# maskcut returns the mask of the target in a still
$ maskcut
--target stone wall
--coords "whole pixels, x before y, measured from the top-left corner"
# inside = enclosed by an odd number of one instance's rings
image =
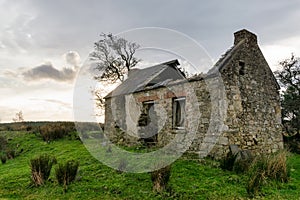
[[[151,119],[157,128],[157,146],[164,146],[175,140],[179,143],[177,147],[185,151],[185,147],[189,146],[188,152],[198,153],[201,157],[208,156],[216,158],[223,158],[229,151],[229,145],[235,144],[244,150],[249,150],[255,154],[274,152],[284,147],[281,132],[281,124],[280,101],[277,83],[258,45],[256,35],[244,30],[235,34],[235,46],[215,66],[219,72],[205,77],[198,77],[189,81],[175,82],[166,86],[131,94],[121,97],[106,98],[105,123],[105,131],[113,142],[127,144],[136,144],[140,143],[141,132],[146,131],[145,127],[139,127],[137,123],[143,106],[143,102],[154,101],[155,119]],[[186,110],[185,130],[175,129],[172,125],[172,98],[186,96],[185,112]],[[183,136],[181,140],[177,140],[179,134]]]
[[[243,149],[248,149],[258,153],[271,153],[283,148],[283,141],[281,131],[281,113],[280,104],[279,87],[261,51],[257,43],[257,39],[252,33],[246,32],[249,36],[245,35],[246,39],[239,47],[238,51],[234,53],[226,65],[222,68],[221,72],[225,87],[229,104],[228,109],[228,118],[229,131],[224,133],[228,138],[230,144],[237,144]],[[241,38],[236,38],[235,44]]]

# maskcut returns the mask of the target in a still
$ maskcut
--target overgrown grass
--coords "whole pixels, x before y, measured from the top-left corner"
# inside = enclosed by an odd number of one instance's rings
[[[63,163],[59,163],[58,167],[55,170],[56,179],[60,185],[62,185],[65,187],[75,180],[76,177],[78,172],[79,162],[74,160],[68,160],[67,162]]]
[[[250,167],[250,169],[248,173],[249,175],[249,179],[247,185],[247,191],[250,196],[253,197],[259,193],[260,192],[263,185],[270,181],[272,181],[284,183],[288,181],[290,174],[290,170],[287,161],[288,152],[284,150],[271,155],[265,156],[260,156],[256,158]]]
[[[57,162],[55,157],[52,157],[46,154],[44,154],[30,160],[31,176],[32,180],[34,185],[39,186],[44,184],[48,179],[49,178],[52,167],[53,164],[57,164],[55,163]]]
[[[153,191],[156,192],[161,193],[167,190],[168,188],[168,183],[170,178],[171,172],[171,166],[169,165],[159,169],[152,172],[151,173],[151,179],[153,183]]]
[[[62,139],[48,143],[35,135],[24,132],[0,132],[0,135],[4,136],[9,139],[9,146],[15,148],[18,155],[15,159],[7,160],[6,164],[0,164],[0,199],[247,199],[248,195],[246,190],[247,176],[242,174],[236,175],[234,172],[224,171],[217,167],[208,160],[205,162],[192,161],[184,159],[180,159],[172,164],[172,170],[169,182],[170,191],[159,194],[152,191],[151,173],[145,173],[136,174],[132,173],[121,173],[102,164],[90,155],[81,142],[77,140]],[[55,170],[51,171],[48,182],[39,187],[31,187],[31,171],[29,165],[30,159],[41,154],[47,154],[56,157],[58,162],[72,159],[80,161],[80,167],[75,181],[69,185],[66,193],[63,192],[63,186],[59,185],[55,180]],[[290,172],[290,180],[286,183],[279,183],[271,181],[262,187],[260,199],[299,199],[300,195],[300,156],[293,154],[287,160],[291,167]]]

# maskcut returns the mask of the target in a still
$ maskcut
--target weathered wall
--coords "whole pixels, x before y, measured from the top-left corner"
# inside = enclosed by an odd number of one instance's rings
[[[239,46],[238,50],[234,53],[225,66],[220,70],[225,84],[227,96],[229,104],[228,108],[227,117],[229,129],[225,134],[228,138],[230,144],[237,144],[243,149],[248,149],[258,153],[270,153],[282,148],[283,148],[283,143],[281,131],[281,117],[279,89],[276,81],[257,43],[256,36],[251,33],[246,32],[245,41]],[[241,60],[245,64],[242,70],[240,64]],[[241,39],[236,37],[235,44],[237,44]]]
[[[115,97],[106,99],[105,124],[105,132],[110,135],[111,139],[115,142],[120,143],[134,144],[138,143],[142,128],[137,126],[137,122],[142,106],[142,102],[152,100],[155,102],[154,109],[157,116],[156,123],[158,135],[158,145],[163,146],[175,139],[178,134],[185,135],[190,138],[178,142],[178,148],[184,149],[184,146],[189,145],[188,140],[192,139],[194,133],[196,134],[188,151],[197,153],[201,156],[205,156],[209,155],[216,158],[220,158],[226,155],[229,151],[229,145],[234,144],[238,145],[242,149],[247,149],[256,154],[274,152],[283,147],[281,131],[281,123],[280,102],[277,84],[269,67],[264,57],[257,44],[257,40],[256,36],[246,31],[246,32],[237,33],[234,44],[234,48],[225,57],[220,68],[221,77],[213,76],[204,79],[200,78],[199,79],[132,94],[125,97],[123,103],[119,100],[114,100]],[[175,130],[172,126],[172,98],[186,96],[186,111],[185,130]],[[115,131],[115,125],[114,120],[124,131],[128,130],[130,137],[123,133],[120,135],[120,130]],[[117,107],[112,109],[112,105]]]

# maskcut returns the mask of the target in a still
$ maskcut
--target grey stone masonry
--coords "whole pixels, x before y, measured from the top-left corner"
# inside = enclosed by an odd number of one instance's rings
[[[200,157],[210,156],[218,159],[226,156],[230,149],[230,145],[236,145],[239,149],[249,151],[254,154],[268,154],[283,148],[283,140],[281,132],[281,116],[279,86],[259,47],[256,35],[246,30],[242,30],[235,33],[234,44],[211,69],[207,74],[187,79],[166,81],[156,87],[152,85],[151,87],[147,86],[142,90],[128,94],[107,97],[105,107],[105,133],[113,142],[128,145],[135,145],[141,142],[144,131],[149,129],[139,126],[138,122],[141,117],[145,102],[152,102],[155,119],[149,119],[150,127],[155,124],[155,128],[151,129],[156,135],[157,145],[162,147],[175,140],[179,143],[177,147],[184,151],[186,146],[188,152],[197,153]],[[174,114],[175,98],[184,99],[184,103],[176,106],[184,106],[184,112]],[[175,127],[173,123],[180,118],[183,122],[182,127]],[[176,140],[179,134],[185,139],[181,141]]]

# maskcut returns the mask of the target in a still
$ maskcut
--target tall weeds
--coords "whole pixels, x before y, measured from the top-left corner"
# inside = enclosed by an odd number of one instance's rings
[[[56,158],[54,157],[52,157],[46,154],[45,154],[38,156],[39,157],[30,160],[31,176],[33,183],[37,186],[43,185],[48,179],[49,178],[52,166],[56,163]]]
[[[153,191],[158,193],[162,193],[162,192],[166,191],[171,174],[171,166],[169,165],[162,168],[156,170],[152,172],[151,173],[151,178],[153,185]]]
[[[249,174],[249,177],[247,185],[247,191],[250,196],[254,196],[258,194],[261,190],[262,186],[269,181],[287,182],[289,177],[289,168],[287,165],[287,156],[288,152],[284,150],[281,151],[276,153],[268,156],[262,156],[255,158],[254,162],[253,163],[250,167],[248,174]]]
[[[59,184],[64,186],[65,187],[75,180],[76,176],[78,171],[79,163],[78,161],[70,160],[64,163],[60,163],[56,169],[55,172],[56,178]]]

